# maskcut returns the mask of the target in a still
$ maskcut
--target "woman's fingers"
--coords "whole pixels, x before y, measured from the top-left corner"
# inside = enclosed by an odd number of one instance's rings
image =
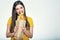
[[[23,26],[22,29],[23,32],[27,29]]]
[[[18,26],[15,26],[14,31],[16,33],[18,29]]]

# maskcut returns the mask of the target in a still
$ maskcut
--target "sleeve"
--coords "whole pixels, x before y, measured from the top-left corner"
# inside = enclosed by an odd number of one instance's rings
[[[7,25],[11,25],[12,22],[12,18],[10,17],[7,22]]]
[[[31,17],[30,18],[29,16],[28,21],[30,25],[30,27],[33,27],[34,26],[33,21]]]

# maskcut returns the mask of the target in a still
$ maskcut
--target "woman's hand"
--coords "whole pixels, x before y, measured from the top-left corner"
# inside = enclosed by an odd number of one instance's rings
[[[26,30],[26,27],[23,26],[22,29],[23,33],[25,34],[30,38],[32,38],[33,34],[33,27],[30,27],[30,30]]]
[[[18,26],[15,26],[14,31],[14,33],[16,33],[18,29]]]
[[[14,31],[12,34],[10,31],[10,25],[7,25],[6,37],[8,37],[6,38],[14,36]]]
[[[26,27],[23,26],[22,28],[22,32],[25,32],[26,31]]]

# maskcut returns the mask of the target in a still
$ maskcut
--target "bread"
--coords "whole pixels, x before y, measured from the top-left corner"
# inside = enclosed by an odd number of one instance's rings
[[[24,25],[24,28],[26,23],[24,15],[21,13],[18,17],[18,19],[16,21],[16,26],[18,27],[18,31],[16,32],[14,37],[15,39],[16,40],[23,40],[23,37],[24,33],[22,32],[22,28]]]

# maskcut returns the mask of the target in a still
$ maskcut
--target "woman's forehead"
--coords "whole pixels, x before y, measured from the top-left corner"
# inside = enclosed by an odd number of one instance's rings
[[[15,7],[17,8],[24,7],[20,4],[19,4]]]

